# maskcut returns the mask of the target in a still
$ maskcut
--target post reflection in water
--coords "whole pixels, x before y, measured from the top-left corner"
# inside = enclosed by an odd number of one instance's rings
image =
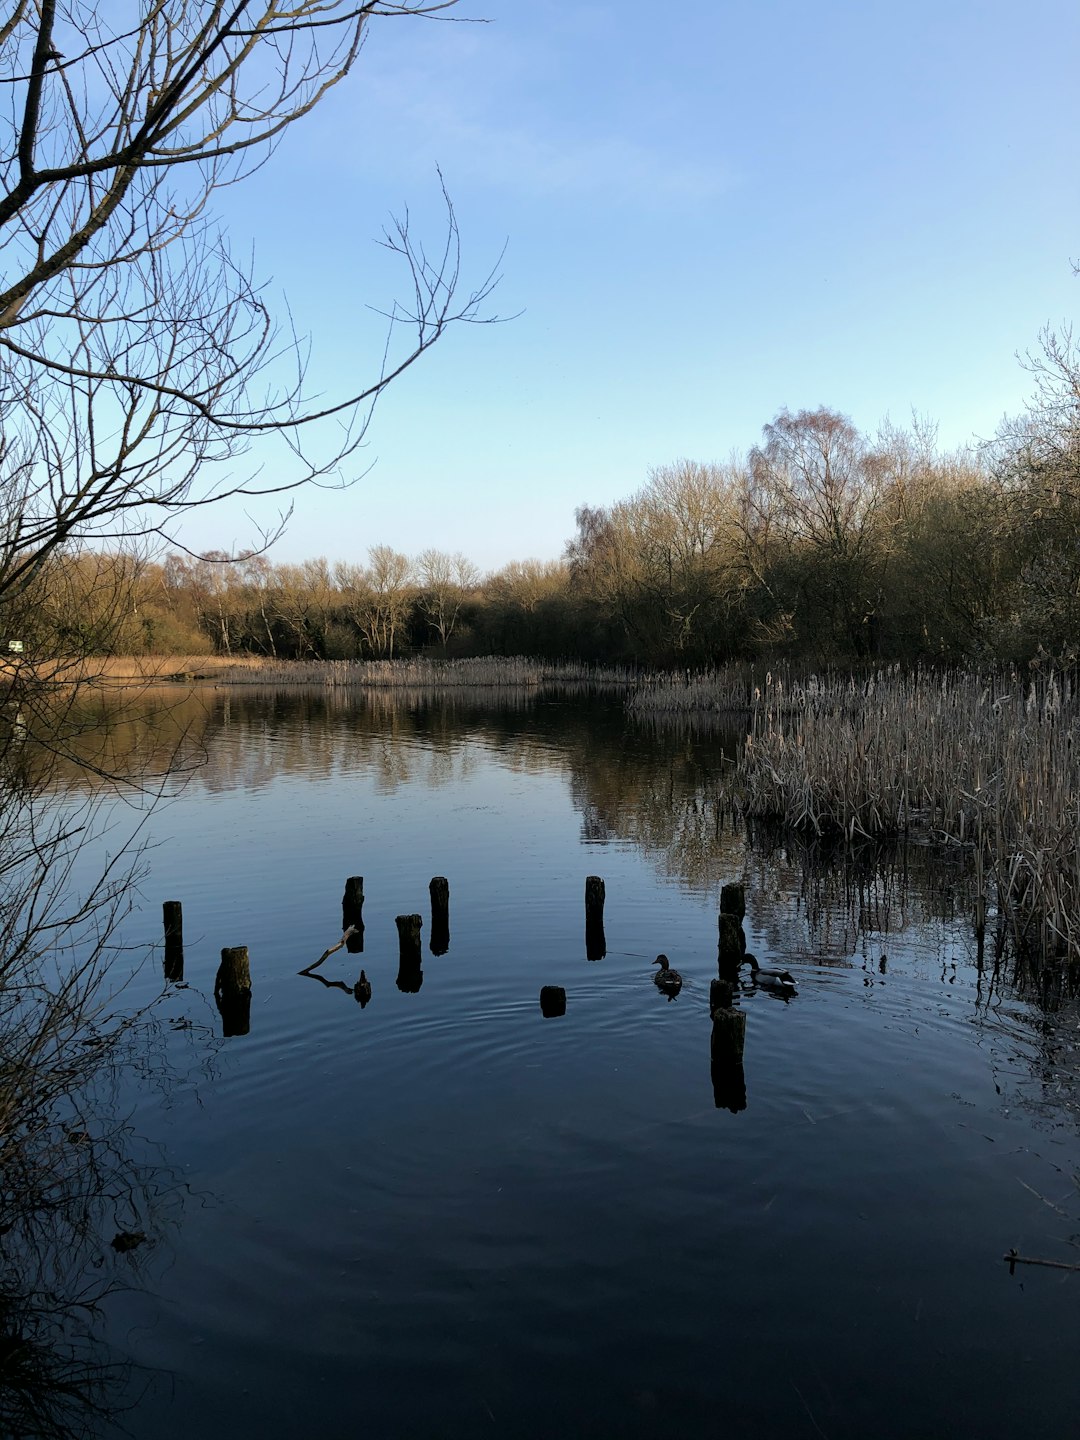
[[[405,993],[418,993],[423,983],[421,934],[422,930],[422,917],[418,914],[398,915],[395,920],[399,939],[399,966],[396,983],[399,990]]]
[[[442,956],[449,952],[450,940],[449,917],[449,881],[444,877],[433,877],[429,884],[431,907],[431,925],[429,947],[432,956]]]
[[[403,951],[399,958],[399,964],[396,980],[397,989],[404,993],[418,993],[422,987],[424,977],[420,957],[411,953],[407,954]]]
[[[711,1074],[715,1107],[737,1113],[746,1109],[747,1103],[744,1061],[746,1013],[736,1006],[736,984],[726,979],[719,978],[710,983],[709,1007],[712,1022],[711,1043]]]
[[[184,981],[184,954],[182,920],[182,907],[180,901],[164,901],[163,905],[164,947],[163,974],[166,982],[178,984]]]

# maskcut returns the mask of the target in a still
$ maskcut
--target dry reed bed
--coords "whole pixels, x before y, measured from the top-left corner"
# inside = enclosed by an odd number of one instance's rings
[[[637,682],[637,673],[624,667],[601,667],[573,662],[546,663],[518,657],[486,657],[450,660],[413,658],[389,661],[283,660],[253,656],[123,656],[0,662],[4,670],[13,675],[17,668],[32,669],[37,679],[59,684],[91,682],[124,685],[154,680],[191,681],[210,680],[220,684],[285,684],[386,689],[513,688],[564,685],[626,689]]]
[[[653,674],[640,679],[634,692],[627,700],[627,712],[639,717],[663,715],[698,716],[709,713],[730,713],[743,714],[752,708],[755,689],[760,692],[763,677],[749,665],[733,664],[714,671]]]
[[[333,687],[431,691],[462,688],[522,688],[561,685],[620,688],[632,685],[637,677],[629,670],[613,667],[601,668],[573,662],[545,663],[518,657],[482,657],[452,660],[413,658],[389,661],[260,661],[256,673],[230,674],[227,670],[213,676],[222,682],[312,684]]]
[[[770,679],[754,698],[749,737],[727,780],[728,796],[743,813],[818,832],[841,831],[851,838],[913,833],[970,846],[982,890],[1021,948],[1080,959],[1080,697],[1070,677],[1050,676],[1027,683],[1014,676],[900,674],[894,670],[865,681],[815,680],[793,687]]]

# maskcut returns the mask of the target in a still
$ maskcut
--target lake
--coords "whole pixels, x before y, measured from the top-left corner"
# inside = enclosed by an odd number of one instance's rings
[[[1067,1428],[1077,1401],[1077,1276],[1062,1269],[1005,1265],[1004,1253],[1080,1263],[1075,1008],[1039,1006],[977,963],[962,869],[925,849],[831,865],[796,843],[747,833],[716,809],[715,777],[737,737],[636,727],[614,699],[466,701],[210,688],[173,694],[109,735],[158,763],[178,748],[190,771],[152,811],[118,810],[146,823],[146,870],[121,934],[139,965],[123,1003],[143,1003],[162,990],[161,902],[184,904],[183,982],[166,984],[149,1032],[153,1061],[118,1080],[127,1149],[141,1182],[111,1198],[111,1224],[147,1238],[108,1260],[123,1288],[103,1303],[102,1350],[125,1364],[121,1421],[135,1437],[433,1437],[859,1437],[1013,1436]],[[709,981],[716,977],[719,886],[746,883],[746,942],[761,962],[791,969],[799,994],[785,999],[743,983],[746,1053],[738,1081],[710,1066]],[[249,947],[251,1010],[227,1037],[212,993],[222,946]],[[338,949],[310,974],[299,974],[341,938],[344,881],[364,877],[363,954]],[[605,956],[586,959],[583,885],[590,874],[606,881]],[[449,880],[449,946],[432,955],[428,886],[433,875]],[[422,967],[400,970],[396,915],[423,915]],[[652,981],[659,951],[684,977],[670,1001]],[[565,987],[566,1014],[545,1019],[538,1000],[542,985]],[[373,993],[362,1007],[352,991],[362,966]],[[112,842],[107,835],[79,859],[88,868]]]

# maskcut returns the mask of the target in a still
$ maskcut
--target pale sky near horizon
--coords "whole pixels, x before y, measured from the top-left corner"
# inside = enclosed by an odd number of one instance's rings
[[[395,278],[374,242],[389,214],[408,205],[415,224],[438,237],[440,166],[463,232],[465,281],[479,281],[507,243],[493,308],[512,322],[452,331],[382,398],[354,472],[372,466],[351,490],[297,493],[293,518],[271,559],[363,560],[370,545],[462,551],[485,571],[515,559],[559,557],[580,503],[607,504],[640,489],[652,467],[684,458],[721,461],[752,446],[777,410],[832,406],[866,430],[928,414],[948,447],[990,437],[1004,413],[1016,413],[1033,387],[1017,359],[1048,322],[1059,327],[1078,311],[1080,96],[1080,9],[1073,0],[911,0],[904,8],[851,0],[684,0],[668,12],[642,0],[464,0],[458,13],[489,18],[482,26],[390,19],[375,23],[353,77],[288,137],[266,169],[216,202],[238,250],[287,298],[295,326],[312,337],[312,387],[331,398],[378,368],[382,324],[366,306],[387,304]],[[245,547],[279,507],[265,500],[196,514],[179,533],[191,549]],[[287,473],[277,452],[267,473]]]

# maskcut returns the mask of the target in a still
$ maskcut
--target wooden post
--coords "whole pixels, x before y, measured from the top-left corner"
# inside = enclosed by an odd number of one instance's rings
[[[540,994],[540,1005],[542,1013],[545,1018],[553,1018],[565,1015],[566,1009],[566,992],[563,987],[550,985],[541,987]]]
[[[710,982],[710,991],[709,1002],[710,1014],[717,1009],[727,1010],[733,1006],[734,986],[730,981],[723,979],[717,979]]]
[[[164,977],[167,982],[180,983],[184,978],[184,965],[182,911],[181,901],[164,901],[163,906],[164,946]]]
[[[606,939],[604,929],[604,908],[606,896],[605,880],[597,876],[587,876],[585,884],[585,913],[586,919],[585,932],[586,956],[589,961],[602,959],[606,954]]]
[[[429,883],[429,889],[431,904],[431,925],[429,948],[433,955],[440,956],[447,953],[450,942],[449,919],[449,883],[445,877],[433,877]]]
[[[720,972],[723,978],[732,979],[742,962],[746,947],[744,931],[737,917],[729,912],[721,912],[719,916],[719,962]]]
[[[417,993],[423,984],[421,940],[422,918],[419,914],[397,916],[395,920],[399,939],[399,968],[396,985],[404,993]]]
[[[720,908],[720,914],[733,914],[741,924],[745,916],[745,887],[739,883],[724,884],[721,891]]]
[[[248,950],[246,946],[223,948],[215,981],[214,996],[223,1024],[223,1037],[249,1034],[250,1024],[250,1006],[252,990]]]
[[[364,946],[364,924],[363,920],[364,886],[363,876],[347,877],[342,903],[342,931],[348,931],[352,926],[352,932],[348,937],[346,946],[348,953],[362,953]]]

